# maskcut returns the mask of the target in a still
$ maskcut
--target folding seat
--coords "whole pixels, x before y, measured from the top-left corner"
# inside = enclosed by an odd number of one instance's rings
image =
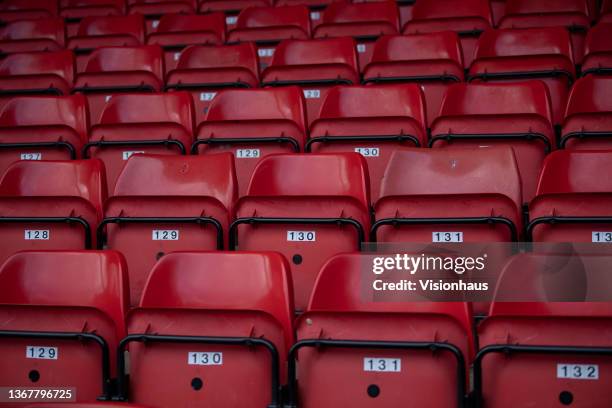
[[[448,89],[438,117],[431,125],[430,142],[431,147],[460,147],[509,146],[514,150],[522,184],[522,195],[525,202],[529,202],[534,196],[540,171],[545,157],[555,146],[555,136],[552,124],[552,116],[548,92],[545,85],[537,80],[515,83],[454,84]]]
[[[155,31],[147,36],[147,44],[158,44],[164,49],[165,69],[167,73],[175,68],[183,50],[190,45],[222,45],[225,41],[225,16],[221,13],[212,13],[204,15],[165,14],[160,20]]]
[[[303,5],[308,7],[310,11],[310,16],[311,26],[314,28],[322,22],[322,16],[325,9],[329,4],[336,3],[346,3],[350,1],[346,0],[276,0],[275,5],[278,6],[288,6]]]
[[[20,97],[13,98],[3,109],[0,113],[0,175],[4,172],[11,163],[20,160],[66,160],[78,158],[88,137],[87,129],[87,106],[85,98],[79,94],[72,96],[42,96]]]
[[[609,99],[612,91],[612,77],[589,75],[577,80],[570,92],[561,134],[560,146],[565,148],[582,149],[612,149],[612,104]]]
[[[126,258],[130,273],[131,305],[137,304],[148,275],[156,261],[167,253],[179,250],[209,250],[222,249],[226,244],[228,228],[237,194],[236,180],[232,156],[227,153],[208,156],[183,156],[137,155],[128,160],[119,177],[112,196],[106,202],[104,208],[105,217],[98,230],[99,246],[120,251]]]
[[[396,3],[392,1],[384,2],[360,3],[356,4],[344,3],[334,3],[329,5],[323,14],[322,23],[316,27],[313,34],[314,38],[352,37],[356,40],[359,62],[359,66],[363,68],[371,59],[375,41],[379,36],[386,35],[399,34],[399,15]]]
[[[125,262],[121,254],[113,251],[25,251],[12,256],[0,267],[0,347],[4,361],[0,369],[0,381],[8,387],[54,388],[70,389],[73,399],[79,402],[94,402],[99,397],[106,399],[111,397],[111,380],[116,374],[116,348],[126,333],[125,316],[127,312],[128,281]],[[15,405],[20,406],[30,405],[31,400]]]
[[[400,28],[406,23],[412,19],[412,9],[417,0],[390,0],[397,3],[400,19]],[[389,1],[387,0],[353,0],[353,3],[382,2]]]
[[[507,147],[487,147],[489,148],[419,149],[399,151],[392,156],[381,183],[380,197],[374,205],[376,220],[373,226],[371,240],[381,242],[414,242],[418,243],[435,242],[510,242],[518,240],[522,230],[521,199],[521,181],[513,151]]]
[[[306,99],[307,115],[309,123],[318,117],[322,102],[329,89],[335,85],[343,84],[348,85],[360,83],[354,39],[346,38],[336,38],[321,40],[286,40],[280,43],[274,54],[271,65],[262,72],[262,86],[278,86],[297,85],[302,88]]]
[[[11,54],[0,62],[0,108],[15,96],[26,95],[69,95],[72,87],[75,70],[75,64],[72,52],[66,50],[54,52],[39,52]]]
[[[608,75],[612,74],[612,45],[609,40],[612,36],[612,23],[599,23],[589,30],[586,39],[584,56],[582,60],[582,67],[581,72],[583,76],[590,74],[599,74]]]
[[[108,182],[109,192],[113,189],[118,176],[125,162],[134,153],[149,153],[171,155],[186,154],[193,141],[193,106],[189,94],[182,92],[173,93],[137,94],[129,94],[117,95],[110,99],[101,114],[99,123],[92,126],[89,140],[84,149],[83,154],[85,158],[92,157],[101,159],[105,164]]]
[[[296,320],[297,340],[289,355],[289,402],[286,406],[321,407],[353,406],[357,407],[376,406],[462,407],[467,387],[467,366],[472,358],[474,347],[471,325],[471,310],[467,303],[399,299],[387,300],[381,299],[385,293],[364,290],[364,269],[371,266],[375,255],[341,254],[329,259],[322,268],[316,282],[307,310]],[[296,379],[296,366],[300,368]]]
[[[530,203],[529,210],[530,221],[527,227],[527,237],[534,241],[555,242],[606,242],[612,230],[612,151],[585,151],[564,149],[553,152],[546,158],[541,174],[535,199]]]
[[[223,11],[226,15],[226,22],[228,31],[236,27],[237,17],[241,10],[251,7],[266,7],[275,5],[273,0],[199,0],[199,13],[203,14],[218,11]]]
[[[550,295],[539,290],[529,302],[493,301],[490,316],[478,325],[479,351],[474,364],[474,401],[483,407],[536,406],[569,406],[599,408],[608,407],[612,396],[609,379],[612,374],[612,337],[609,328],[612,324],[612,303],[604,301],[595,302],[567,301],[550,301]],[[593,264],[583,257],[573,259],[581,264],[579,268],[567,269],[572,273],[559,284],[559,266],[563,268],[572,255],[561,257],[549,262],[533,259],[542,255],[523,254],[512,260],[503,271],[499,286],[504,287],[504,280],[511,279],[514,286],[512,295],[522,296],[538,271],[548,271],[546,279],[569,288],[576,280],[568,277]],[[596,268],[604,272],[610,271],[600,263]],[[604,258],[609,266],[609,256]]]
[[[263,157],[276,153],[288,153],[299,152],[303,150],[307,134],[304,99],[299,87],[292,86],[279,88],[257,89],[223,90],[213,100],[205,119],[197,128],[195,141],[192,147],[192,153],[203,154],[216,154],[220,152],[231,152],[236,160],[236,170],[240,196],[245,193],[254,169]]]
[[[0,3],[0,22],[5,23],[18,20],[27,19],[40,19],[51,18],[57,15],[58,7],[57,0],[5,0]]]
[[[465,68],[471,67],[478,38],[484,31],[492,27],[492,18],[489,0],[466,0],[459,2],[452,0],[438,0],[434,1],[418,1],[413,8],[412,19],[405,24],[402,30],[403,34],[418,34],[445,31],[454,31],[459,35],[463,52],[463,60]]]
[[[427,136],[424,98],[420,87],[415,84],[403,84],[399,85],[363,86],[338,86],[330,90],[323,103],[320,116],[311,125],[306,150],[316,153],[355,152],[362,154],[368,163],[371,197],[374,202],[378,198],[380,183],[391,154],[395,151],[407,148],[427,145]]]
[[[123,93],[144,93],[159,92],[163,90],[163,53],[161,47],[154,45],[146,46],[102,47],[95,50],[88,56],[86,65],[82,71],[78,73],[74,85],[73,92],[81,93],[86,95],[90,110],[90,122],[95,125],[99,122],[101,113],[106,103],[115,95]]]
[[[145,23],[143,15],[135,15],[119,16],[86,17],[81,20],[77,33],[75,36],[69,38],[67,48],[73,50],[76,55],[77,61],[77,69],[79,73],[84,69],[89,55],[94,49],[105,46],[136,46],[144,44],[145,36]]]
[[[65,28],[63,19],[59,18],[49,18],[47,19],[21,20],[12,22],[0,29],[0,56],[20,52],[49,51],[58,51],[64,48],[65,40]]]
[[[599,23],[612,23],[612,1],[608,0],[602,0],[601,5]]]
[[[127,0],[129,14],[140,14],[145,16],[146,24],[146,32],[151,33],[155,31],[161,18],[167,14],[178,14],[178,13],[186,15],[195,14],[197,10],[198,4],[198,0]]]
[[[67,33],[70,38],[77,34],[79,24],[82,19],[89,16],[100,16],[123,15],[126,7],[125,0],[61,0],[60,5],[60,15],[65,19],[67,27]]]
[[[334,154],[282,154],[269,156],[261,160],[255,170],[246,194],[238,202],[236,209],[236,218],[230,229],[230,249],[251,250],[259,251],[273,248],[283,254],[291,263],[296,311],[304,311],[318,271],[326,259],[338,253],[359,250],[370,224],[367,164],[361,155],[354,153]]]
[[[499,24],[499,28],[520,28],[553,27],[555,26],[564,27],[569,31],[572,44],[573,56],[574,60],[578,65],[581,61],[584,53],[584,45],[587,32],[590,28],[591,18],[589,15],[589,8],[586,0],[508,0],[506,4],[506,10],[504,15]]]
[[[454,82],[464,82],[464,73],[461,48],[458,36],[452,32],[440,32],[421,35],[417,34],[406,36],[383,36],[375,44],[371,62],[363,70],[363,82],[367,84],[390,83],[405,83],[414,82],[419,84],[423,90],[426,101],[428,125],[438,116],[443,97],[448,87]]]
[[[548,87],[551,99],[553,115],[553,123],[558,126],[562,121],[567,95],[575,76],[575,70],[572,58],[571,44],[568,31],[558,26],[547,28],[507,29],[489,30],[482,35],[478,44],[474,61],[469,71],[468,82],[514,82],[532,79],[542,80]]]
[[[255,47],[251,42],[233,45],[221,46],[190,46],[182,52],[176,68],[168,72],[166,78],[166,90],[172,91],[177,90],[184,90],[191,93],[195,107],[196,123],[201,123],[204,119],[211,101],[219,90],[226,88],[253,88],[259,86],[258,60]]]
[[[106,196],[106,189],[103,164],[97,160],[79,160],[75,161],[21,161],[11,164],[0,181],[0,253],[0,263],[17,251],[30,249],[35,250],[47,250],[51,249],[74,250],[88,249],[95,246],[95,230],[102,214],[101,209],[102,203]]]
[[[270,64],[276,47],[283,39],[297,39],[304,40],[309,39],[311,35],[309,11],[305,6],[281,6],[279,7],[254,7],[243,10],[238,17],[236,25],[228,34],[228,43],[253,42],[257,45],[260,67],[261,71]]]
[[[184,407],[192,405],[219,407],[280,407],[279,391],[286,378],[286,356],[294,338],[292,329],[293,307],[288,263],[280,254],[272,252],[181,252],[166,255],[154,267],[148,280],[138,307],[131,312],[128,324],[128,336],[123,343],[123,349],[129,348],[129,400],[139,403],[170,407]],[[169,377],[159,375],[160,369],[173,375]],[[125,390],[125,377],[124,382],[119,388]]]

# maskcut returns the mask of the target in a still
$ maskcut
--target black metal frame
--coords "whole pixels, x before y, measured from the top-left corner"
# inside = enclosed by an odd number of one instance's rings
[[[352,81],[342,78],[333,78],[329,79],[325,79],[303,80],[276,80],[272,81],[262,82],[262,87],[269,86],[274,87],[294,85],[301,86],[322,86],[345,85],[353,85]]]
[[[573,81],[573,78],[571,73],[567,71],[559,69],[551,69],[553,70],[533,71],[501,72],[485,72],[473,74],[467,77],[467,82],[471,82],[475,79],[479,79],[486,82],[489,79],[514,79],[518,78],[523,79],[565,76],[568,80],[570,85]]]
[[[590,74],[599,75],[608,75],[612,74],[612,67],[598,67],[596,68],[592,68],[585,70],[582,71],[581,76],[583,77]]]
[[[378,228],[384,225],[389,225],[396,227],[400,225],[440,224],[500,224],[505,225],[509,229],[511,236],[511,241],[514,242],[518,240],[518,233],[516,227],[513,222],[506,218],[502,217],[494,217],[476,217],[454,218],[388,218],[377,220],[372,226],[370,234],[370,239],[372,242],[376,242],[376,235]]]
[[[562,136],[559,142],[560,148],[565,148],[568,140],[573,139],[598,138],[605,138],[607,137],[612,139],[612,131],[578,131],[576,132],[571,132]],[[610,72],[612,73],[612,68]]]
[[[306,142],[305,149],[306,152],[310,152],[312,144],[317,143],[340,142],[397,142],[401,143],[407,141],[414,143],[415,147],[420,147],[419,139],[412,135],[369,135],[365,136],[324,136],[312,137]]]
[[[112,395],[111,389],[110,360],[110,354],[108,345],[104,338],[94,333],[74,332],[59,332],[25,331],[0,331],[0,338],[12,338],[35,339],[67,340],[84,341],[92,341],[99,345],[101,350],[102,391],[102,395],[97,399],[102,400],[109,400]]]
[[[104,230],[107,224],[137,223],[141,224],[160,223],[181,223],[196,224],[200,225],[205,224],[211,224],[215,227],[217,234],[217,250],[223,250],[223,230],[220,222],[212,217],[128,217],[110,217],[102,220],[96,231],[98,249],[104,249],[105,241],[105,237]]]
[[[60,96],[64,95],[62,91],[55,87],[52,86],[47,88],[41,88],[19,89],[0,89],[0,96],[5,97],[9,96],[32,95],[47,95]]]
[[[523,133],[494,133],[472,134],[453,134],[455,133],[439,134],[431,137],[429,143],[429,147],[432,147],[436,142],[441,140],[448,141],[465,139],[470,140],[507,139],[524,139],[528,141],[537,140],[545,144],[545,151],[547,155],[551,150],[551,145],[550,140],[540,133],[532,132],[525,132]]]
[[[313,347],[317,348],[326,347],[360,349],[375,349],[416,350],[430,350],[434,352],[441,350],[450,352],[455,358],[457,362],[457,387],[456,391],[457,399],[457,407],[461,408],[465,407],[466,392],[466,373],[465,360],[463,355],[459,348],[449,343],[429,342],[376,341],[344,340],[322,339],[304,339],[296,342],[289,351],[288,360],[288,400],[284,408],[297,408],[298,382],[296,372],[296,363],[298,350],[304,347]]]
[[[365,234],[362,225],[356,220],[349,218],[281,218],[259,217],[249,217],[245,218],[238,218],[230,225],[229,234],[229,250],[235,250],[238,244],[237,231],[238,225],[243,224],[294,224],[307,225],[311,224],[324,225],[352,225],[357,231],[357,250],[361,251],[361,242],[365,241]]]
[[[102,86],[89,86],[77,87],[73,88],[72,93],[82,92],[87,94],[98,93],[113,93],[136,92],[155,92],[154,87],[148,84],[141,83],[137,85],[124,85]]]
[[[364,84],[373,83],[384,83],[407,82],[414,82],[435,81],[452,82],[461,82],[460,78],[454,75],[444,73],[440,75],[423,75],[407,76],[385,77],[374,77],[365,79],[361,82]]]
[[[43,142],[21,143],[10,143],[0,142],[0,149],[8,149],[35,148],[64,148],[69,152],[71,161],[76,159],[76,151],[74,147],[70,143],[63,141],[56,141],[54,142]]]
[[[473,363],[473,380],[474,384],[473,397],[474,406],[478,408],[482,407],[482,362],[485,356],[494,353],[502,353],[506,355],[513,353],[546,354],[568,354],[591,355],[612,355],[612,347],[587,347],[565,346],[524,345],[498,344],[486,346],[481,349],[477,354]]]
[[[271,400],[267,408],[281,408],[280,401],[280,380],[279,355],[277,350],[273,343],[263,338],[245,337],[226,337],[192,336],[158,335],[142,334],[131,334],[120,341],[117,354],[118,380],[118,391],[116,399],[126,402],[128,393],[127,380],[125,370],[125,357],[124,352],[128,344],[132,342],[153,343],[185,343],[208,344],[254,347],[263,347],[269,352],[271,359]]]
[[[251,88],[250,84],[243,82],[237,81],[235,82],[230,82],[208,83],[184,83],[180,82],[173,84],[169,84],[164,87],[165,91],[174,89],[179,90],[195,90],[204,88],[209,89],[237,88]]]
[[[89,158],[89,150],[93,147],[105,147],[128,146],[164,146],[167,148],[171,146],[177,146],[179,149],[181,154],[186,154],[186,149],[181,141],[172,139],[166,139],[162,140],[139,140],[117,141],[109,141],[101,140],[88,142],[83,148],[82,153],[83,158]]]
[[[249,138],[245,137],[231,138],[219,138],[197,139],[194,142],[191,147],[191,154],[197,154],[199,146],[203,144],[209,145],[220,144],[237,144],[260,143],[266,143],[271,144],[275,143],[282,144],[290,144],[292,147],[294,152],[299,152],[300,150],[299,144],[294,138],[280,136],[278,137],[257,137]]]
[[[91,227],[87,221],[80,217],[12,217],[8,217],[0,216],[0,224],[5,222],[12,223],[74,223],[79,224],[83,226],[85,238],[84,241],[85,245],[85,249],[92,249],[91,235]]]
[[[545,217],[539,217],[534,219],[527,225],[526,230],[526,237],[528,241],[532,241],[533,237],[533,230],[537,225],[542,224],[576,224],[599,223],[612,223],[612,216],[607,216],[579,217],[557,216],[547,216]]]

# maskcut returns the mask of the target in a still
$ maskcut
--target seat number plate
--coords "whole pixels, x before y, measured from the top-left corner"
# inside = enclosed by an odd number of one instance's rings
[[[58,360],[58,347],[30,346],[26,346],[26,358],[31,359],[37,359]]]
[[[38,152],[36,153],[21,153],[20,157],[22,161],[23,160],[42,160],[42,153]]]
[[[50,231],[48,230],[25,230],[24,233],[24,239],[27,240],[49,240],[50,235]]]
[[[287,241],[308,242],[312,242],[316,241],[316,232],[314,231],[287,231]]]
[[[164,240],[174,241],[179,239],[179,230],[153,230],[152,233],[152,240],[156,241],[159,240]]]
[[[122,152],[122,158],[124,161],[129,159],[132,155],[137,154],[143,154],[146,152],[142,151],[126,151]]]
[[[380,149],[377,147],[356,147],[355,150],[356,153],[360,153],[362,156],[367,157],[379,157],[380,153]]]
[[[223,365],[223,357],[221,352],[188,352],[188,365]]]
[[[564,363],[562,364],[557,364],[557,378],[566,379],[594,380],[599,380],[599,369],[598,365],[590,364],[570,364]]]
[[[236,158],[259,158],[260,156],[260,150],[258,149],[237,149],[236,152]]]
[[[363,371],[380,372],[401,372],[401,359],[397,358],[385,358],[369,357],[365,357],[363,361]]]
[[[432,232],[432,242],[463,242],[463,232]]]
[[[612,232],[608,232],[594,231],[592,233],[592,242],[597,243],[607,242],[608,243],[612,243]]]

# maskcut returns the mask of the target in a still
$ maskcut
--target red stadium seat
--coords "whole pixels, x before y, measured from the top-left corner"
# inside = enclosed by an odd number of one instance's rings
[[[78,73],[74,85],[73,92],[85,94],[89,103],[90,113],[90,123],[95,124],[99,123],[101,114],[106,103],[115,95],[123,93],[142,93],[159,92],[163,90],[163,55],[162,50],[159,46],[149,45],[151,46],[102,47],[95,50],[88,56],[86,65],[82,71]]]
[[[106,189],[103,164],[97,160],[80,161],[22,161],[11,164],[0,181],[0,231],[2,244],[0,248],[0,263],[16,251],[31,249],[40,250],[58,249],[67,250],[89,249],[95,246],[95,229],[102,215],[101,210],[102,203],[106,196]]]
[[[374,202],[378,198],[381,179],[391,155],[395,151],[417,146],[427,146],[427,137],[424,98],[419,86],[414,84],[401,84],[403,85],[359,86],[338,86],[330,90],[323,103],[320,116],[312,123],[306,150],[317,153],[357,152],[363,155],[368,163],[371,197]]]
[[[499,28],[523,28],[546,27],[565,27],[570,33],[572,43],[573,55],[575,63],[580,63],[583,58],[585,38],[591,22],[588,5],[585,0],[507,0],[505,14],[499,24]]]
[[[236,27],[228,33],[228,43],[253,42],[257,45],[260,69],[262,70],[270,64],[276,47],[283,39],[309,39],[311,35],[309,11],[305,6],[284,6],[280,7],[254,7],[243,10],[238,17]]]
[[[145,24],[143,15],[136,15],[120,16],[86,17],[81,20],[76,36],[69,38],[67,48],[73,50],[76,55],[77,61],[77,69],[79,73],[84,69],[89,55],[95,48],[113,46],[136,46],[144,44],[145,38]]]
[[[156,31],[148,35],[147,39],[147,43],[160,45],[164,51],[165,67],[167,73],[175,68],[183,50],[190,45],[222,45],[225,41],[225,16],[221,13],[211,13],[206,15],[165,14],[159,21]]]
[[[0,62],[0,108],[6,104],[12,97],[24,95],[69,95],[71,90],[75,71],[74,55],[69,51],[59,51],[57,52],[36,52],[10,55]]]
[[[569,96],[562,131],[562,135],[560,143],[561,147],[584,149],[612,149],[612,104],[609,99],[612,94],[612,77],[589,75],[577,80],[572,89]]]
[[[230,228],[230,249],[251,250],[259,251],[273,248],[282,253],[291,263],[296,308],[299,312],[305,309],[317,274],[325,260],[338,253],[359,250],[370,224],[367,164],[361,155],[354,153],[335,154],[311,154],[275,155],[264,158],[255,169],[246,195],[239,200],[236,209],[236,219]]]
[[[0,22],[5,23],[18,20],[29,19],[36,19],[51,18],[57,15],[58,9],[58,5],[57,0],[5,0],[0,3]]]
[[[294,338],[292,329],[293,307],[289,269],[286,260],[277,253],[223,252],[181,252],[167,255],[153,268],[138,308],[131,313],[128,324],[129,335],[123,345],[129,347],[129,401],[167,407],[196,405],[216,407],[228,406],[243,407],[280,407],[279,396],[280,385],[286,382],[286,356]],[[159,369],[173,374],[169,377],[159,376]]]
[[[279,88],[236,90],[223,90],[213,100],[205,120],[198,128],[192,151],[201,154],[215,154],[221,152],[229,152],[234,154],[240,196],[245,193],[254,169],[263,157],[276,153],[289,153],[303,151],[307,132],[304,99],[299,87],[292,86]]]
[[[392,1],[378,2],[356,4],[344,3],[334,3],[329,5],[324,12],[322,22],[315,28],[313,36],[319,38],[353,37],[356,41],[359,61],[359,66],[363,69],[370,61],[376,39],[382,35],[391,35],[399,33],[399,15],[397,5],[393,0]]]
[[[599,74],[608,75],[612,74],[612,44],[609,42],[612,37],[612,20],[611,23],[600,23],[590,29],[586,37],[585,52],[582,62],[582,69],[581,71],[583,76],[590,74]]]
[[[182,156],[136,155],[127,162],[120,175],[112,197],[106,201],[104,209],[105,217],[98,230],[99,246],[118,250],[125,255],[129,267],[132,306],[137,304],[148,275],[156,260],[170,252],[178,250],[206,250],[223,249],[237,193],[236,181],[232,156],[227,153],[208,156]]]
[[[88,138],[87,127],[87,107],[85,97],[78,95],[72,96],[44,96],[18,97],[11,100],[0,112],[0,175],[4,172],[11,163],[20,160],[68,160],[80,157],[81,151]]]
[[[200,0],[199,13],[208,13],[216,11],[223,11],[226,15],[226,22],[228,30],[232,29],[236,26],[237,20],[237,16],[241,10],[251,7],[266,7],[275,5],[273,0]]]
[[[478,325],[478,333],[480,350],[474,364],[474,384],[475,402],[487,407],[530,406],[567,406],[605,408],[609,406],[611,395],[609,379],[612,374],[612,337],[608,329],[612,323],[612,302],[552,301],[547,297],[544,301],[517,302],[499,301],[492,304],[490,316]],[[547,260],[542,255],[522,254],[513,259],[504,269],[498,288],[504,286],[504,280],[509,278],[514,286],[510,296],[522,295],[527,290],[526,283],[532,281],[536,271],[548,271],[550,282],[563,282],[562,285],[583,284],[577,278],[570,278],[582,269],[588,269],[593,264],[583,256],[574,260],[580,262],[580,268],[569,269],[565,265],[572,255],[557,256],[555,260]],[[572,274],[560,280],[559,271],[565,267]],[[599,265],[597,269],[605,272],[605,266]],[[609,257],[601,257],[606,259],[609,266]]]
[[[533,198],[544,158],[555,146],[555,135],[553,130],[550,100],[546,86],[537,80],[518,83],[455,84],[448,89],[438,118],[432,123],[430,146],[435,147],[462,147],[509,146],[514,150],[522,184],[522,195],[524,202],[528,202]]]
[[[12,22],[0,29],[0,56],[21,52],[50,51],[58,51],[64,48],[65,42],[65,27],[63,19],[59,18],[50,18],[48,19],[22,20]]]
[[[601,3],[600,17],[599,22],[602,23],[612,23],[612,1],[610,0],[602,0]]]
[[[527,237],[534,241],[555,242],[608,242],[604,239],[612,229],[612,151],[580,151],[567,149],[553,152],[545,160],[538,186],[536,197],[529,205],[530,222],[527,228]]]
[[[190,96],[184,92],[173,92],[175,93],[137,94],[116,95],[107,103],[100,117],[100,122],[91,128],[89,141],[82,156],[98,158],[105,162],[109,189],[112,192],[118,176],[126,160],[134,153],[149,153],[173,155],[186,153],[193,142],[193,107]]]
[[[126,7],[125,0],[60,0],[60,15],[65,19],[67,27],[67,33],[70,38],[77,34],[79,24],[82,19],[86,17],[99,16],[123,15]]]
[[[330,4],[335,3],[345,3],[350,2],[347,0],[276,0],[275,5],[278,6],[288,6],[303,5],[308,7],[310,11],[310,17],[311,25],[313,28],[319,25],[322,21],[322,16],[326,7]]]
[[[380,293],[364,291],[364,269],[371,266],[375,255],[342,254],[331,258],[322,268],[315,285],[307,310],[296,322],[298,342],[292,348],[289,363],[289,406],[312,408],[347,406],[361,407],[378,406],[461,407],[467,388],[467,367],[473,354],[474,342],[471,332],[471,311],[467,303],[394,300],[375,300],[371,297]],[[299,378],[296,380],[296,362],[299,367]]]
[[[569,89],[575,76],[575,70],[572,58],[571,44],[568,32],[562,27],[550,27],[548,28],[518,29],[503,29],[486,31],[481,37],[476,52],[475,60],[470,69],[467,81],[476,82],[509,82],[524,81],[530,79],[538,79],[543,81],[547,84],[551,98],[554,125],[561,123]]]
[[[412,19],[403,26],[403,34],[418,34],[445,31],[454,31],[459,35],[463,52],[463,61],[466,68],[470,67],[474,57],[474,52],[479,36],[493,25],[489,0],[464,0],[460,2],[453,0],[438,0],[434,1],[417,1],[412,12]]]
[[[335,85],[342,84],[348,85],[360,83],[355,42],[349,38],[338,38],[322,40],[285,40],[277,47],[271,64],[262,74],[262,85],[267,86],[277,86],[298,85],[303,89],[306,100],[308,122],[312,123],[318,116],[322,102],[329,89]]]
[[[70,388],[77,402],[94,402],[98,397],[111,398],[111,379],[116,373],[116,348],[126,333],[125,318],[128,306],[128,283],[125,262],[119,253],[111,251],[39,251],[18,253],[9,258],[0,268],[0,345],[3,361],[0,371],[0,383],[13,387]],[[27,401],[16,406],[28,405],[31,401]]]
[[[514,154],[510,148],[492,147],[479,149],[419,149],[397,152],[392,156],[382,182],[380,196],[374,207],[376,218],[372,231],[372,239],[381,242],[415,242],[419,243],[434,242],[511,242],[519,239],[522,229],[521,204],[521,182]],[[453,241],[439,239],[443,232],[451,232]]]
[[[225,88],[253,88],[259,86],[258,63],[256,50],[254,45],[250,43],[245,43],[236,45],[222,46],[190,46],[182,52],[176,68],[167,73],[166,84],[166,90],[185,90],[191,93],[194,103],[196,124],[200,124],[205,119],[210,103],[218,91]]]
[[[452,83],[464,81],[464,73],[461,48],[458,36],[452,32],[441,32],[428,34],[403,36],[383,36],[375,44],[371,62],[363,69],[364,83],[368,84],[389,83],[418,83],[423,90],[426,100],[428,125],[437,117],[446,90]]]
[[[146,32],[151,33],[155,31],[162,17],[169,14],[179,13],[185,15],[194,14],[197,10],[198,4],[198,0],[127,0],[129,14],[141,14],[145,16],[146,22]]]

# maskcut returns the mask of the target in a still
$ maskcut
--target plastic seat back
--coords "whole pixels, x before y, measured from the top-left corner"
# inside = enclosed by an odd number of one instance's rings
[[[167,253],[179,250],[206,250],[223,249],[237,194],[236,180],[232,156],[227,153],[208,156],[135,155],[128,160],[119,177],[112,196],[105,204],[105,218],[99,232],[101,238],[105,231],[105,247],[118,250],[124,254],[129,265],[132,306],[137,304],[149,273],[156,261]]]
[[[585,45],[585,53],[582,62],[582,75],[585,76],[589,74],[598,74],[609,75],[612,71],[612,46],[609,41],[610,36],[612,36],[612,21],[609,23],[600,23],[591,28],[587,35]]]
[[[120,15],[124,14],[126,7],[125,0],[60,0],[60,9],[59,13],[66,21],[67,36],[71,37],[76,35],[78,30],[79,24],[82,19],[89,16],[101,16]]]
[[[128,14],[137,15],[144,15],[146,23],[146,33],[149,34],[155,32],[160,22],[160,18],[166,15],[173,14],[193,15],[196,13],[198,5],[198,0],[127,0],[128,10]]]
[[[232,400],[242,406],[265,406],[278,404],[278,384],[285,384],[286,366],[285,356],[293,342],[292,320],[293,308],[288,262],[279,254],[270,252],[180,252],[167,255],[154,267],[148,280],[139,306],[130,317],[129,330],[131,335],[156,333],[142,342],[130,344],[130,374],[129,399],[140,403],[173,405],[193,401],[207,405],[224,405],[227,401],[227,395],[232,394]],[[190,344],[165,342],[160,336],[192,336],[195,340]],[[159,378],[156,366],[177,373],[172,380]],[[234,395],[237,384],[243,392]]]
[[[4,55],[23,52],[48,51],[58,51],[64,48],[65,42],[65,27],[63,19],[59,18],[51,18],[47,19],[22,20],[11,22],[0,30],[0,55]]]
[[[302,151],[305,143],[306,133],[305,103],[301,90],[295,86],[288,87],[260,89],[222,90],[213,100],[205,119],[198,128],[195,142],[192,151],[202,154],[215,154],[221,152],[230,152],[235,156],[240,196],[245,193],[255,167],[265,156],[276,153],[292,153]]]
[[[28,19],[42,19],[51,18],[57,15],[58,7],[57,0],[4,0],[0,6],[0,21],[6,23],[19,20]]]

